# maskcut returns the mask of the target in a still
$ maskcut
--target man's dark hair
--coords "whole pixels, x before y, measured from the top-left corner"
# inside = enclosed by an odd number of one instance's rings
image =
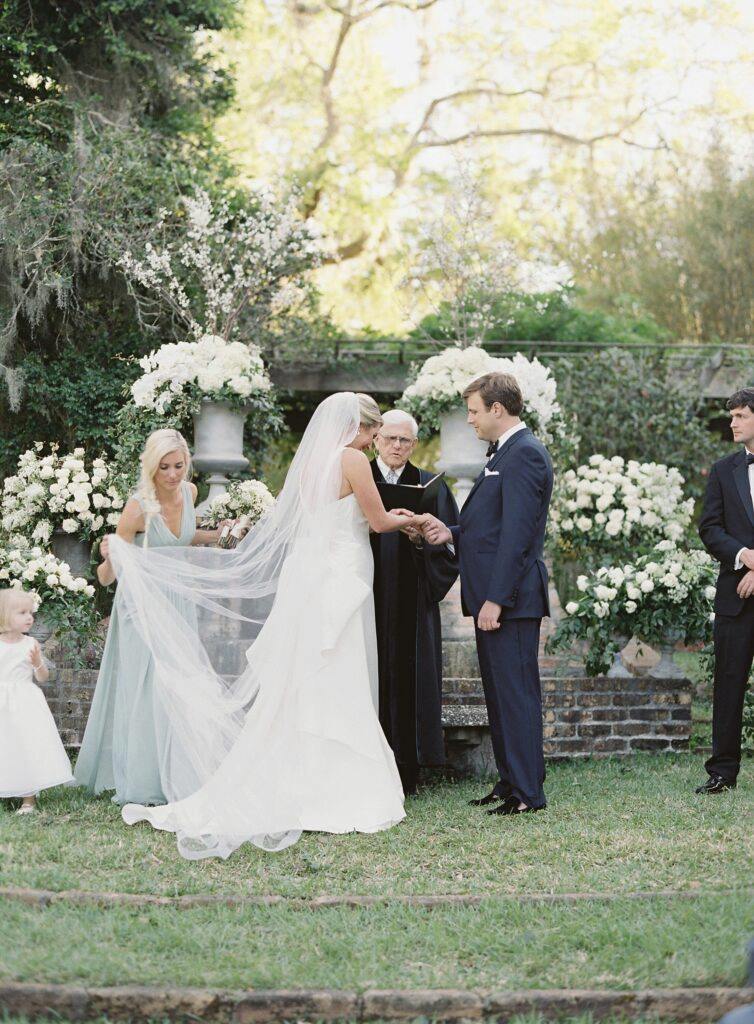
[[[491,372],[480,377],[471,382],[464,391],[462,396],[465,400],[471,395],[478,392],[486,408],[490,409],[495,402],[500,403],[511,416],[520,416],[523,410],[523,399],[521,390],[515,377],[510,374],[499,372]]]
[[[739,408],[747,407],[754,413],[754,388],[748,387],[739,390],[729,397],[725,404],[728,411]]]

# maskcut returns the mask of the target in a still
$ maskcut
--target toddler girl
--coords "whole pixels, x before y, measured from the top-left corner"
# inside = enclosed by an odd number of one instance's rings
[[[43,661],[39,643],[27,634],[33,624],[34,596],[19,589],[0,589],[0,798],[22,797],[22,804],[17,813],[26,814],[35,811],[37,791],[72,781],[71,767],[42,691],[33,681],[44,682],[49,676],[49,671]]]

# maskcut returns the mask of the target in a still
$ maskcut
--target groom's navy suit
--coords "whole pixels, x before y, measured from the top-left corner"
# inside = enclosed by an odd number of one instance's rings
[[[754,596],[744,599],[737,594],[737,586],[747,571],[746,566],[735,569],[736,558],[741,548],[754,548],[754,504],[752,500],[750,473],[745,450],[739,450],[717,461],[710,471],[699,527],[700,536],[709,553],[721,563],[716,587],[714,632],[715,664],[713,701],[713,751],[705,766],[710,774],[720,775],[726,782],[735,783],[740,768],[742,720],[745,694],[754,654]]]
[[[475,632],[495,759],[500,778],[496,791],[504,796],[508,791],[533,808],[545,807],[541,698],[538,652],[541,618],[549,614],[547,569],[542,559],[547,515],[553,484],[552,464],[545,446],[525,427],[510,436],[488,462],[472,488],[460,513],[460,525],[451,529],[459,561],[463,612],[476,618],[487,599],[502,606],[499,630]]]

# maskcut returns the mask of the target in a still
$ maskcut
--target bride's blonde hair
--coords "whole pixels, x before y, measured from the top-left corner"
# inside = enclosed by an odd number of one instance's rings
[[[151,520],[154,516],[160,514],[161,509],[157,497],[154,479],[161,462],[166,455],[174,451],[181,451],[185,459],[184,480],[191,475],[191,455],[187,444],[181,433],[174,429],[167,428],[154,431],[147,439],[140,457],[141,471],[136,493],[145,513],[145,542]]]
[[[358,400],[360,420],[360,425],[368,427],[375,426],[380,426],[382,423],[382,416],[378,404],[371,396],[361,393],[357,393],[356,396]]]

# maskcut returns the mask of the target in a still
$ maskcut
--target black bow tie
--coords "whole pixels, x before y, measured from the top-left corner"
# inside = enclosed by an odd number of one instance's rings
[[[750,453],[747,453],[747,466],[750,466],[753,462],[754,464],[754,454]]]
[[[489,458],[498,451],[498,440],[489,443],[486,453],[486,457]],[[754,461],[754,456],[752,456],[752,460]]]

